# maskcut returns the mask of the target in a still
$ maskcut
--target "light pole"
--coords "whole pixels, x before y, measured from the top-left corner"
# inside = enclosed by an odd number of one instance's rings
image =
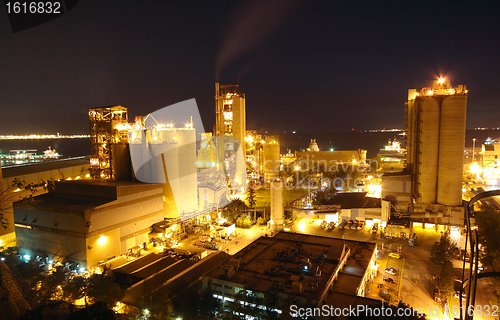
[[[476,138],[473,138],[473,156],[472,154],[473,158],[473,164],[475,161],[475,144]]]

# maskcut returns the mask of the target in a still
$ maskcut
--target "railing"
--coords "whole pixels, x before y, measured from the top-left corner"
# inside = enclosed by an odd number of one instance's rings
[[[478,200],[488,197],[500,195],[500,190],[493,190],[491,191],[483,192],[473,197],[469,202],[465,202],[465,215],[467,226],[465,245],[465,253],[462,272],[462,285],[460,289],[460,297],[462,297],[465,288],[468,284],[468,288],[466,296],[466,308],[463,308],[462,303],[462,299],[459,297],[460,305],[460,319],[472,320],[474,315],[476,294],[477,279],[493,277],[500,277],[500,272],[485,272],[478,275],[479,239],[478,230],[471,227],[470,216],[470,212],[474,212],[473,205]],[[466,261],[465,257],[467,254],[467,245],[470,244],[469,274],[467,279],[465,279],[465,265]]]

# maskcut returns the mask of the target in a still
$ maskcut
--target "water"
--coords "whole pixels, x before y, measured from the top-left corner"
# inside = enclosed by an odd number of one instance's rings
[[[308,148],[311,140],[315,138],[321,151],[328,151],[331,147],[335,150],[352,150],[363,149],[367,150],[367,158],[371,158],[376,156],[380,149],[386,146],[389,140],[405,138],[396,132],[299,132],[293,133],[289,131],[277,133],[280,138],[281,153],[284,154],[289,149],[293,152]],[[55,139],[51,140],[0,140],[0,154],[7,154],[10,150],[19,149],[23,150],[32,149],[36,149],[38,154],[42,154],[49,146],[56,149],[63,158],[90,155],[90,139]],[[480,148],[481,144],[489,137],[496,138],[500,137],[500,130],[467,130],[465,146],[469,148],[472,147],[472,139],[476,137],[476,148]],[[3,162],[1,166],[6,166]]]
[[[61,159],[86,155],[90,155],[90,139],[86,138],[87,139],[63,139],[41,140],[0,140],[0,154],[8,154],[10,150],[22,150],[35,149],[37,150],[36,154],[43,154],[43,151],[47,150],[49,146],[57,151],[61,155]],[[0,165],[3,167],[9,165],[16,164],[2,160]]]

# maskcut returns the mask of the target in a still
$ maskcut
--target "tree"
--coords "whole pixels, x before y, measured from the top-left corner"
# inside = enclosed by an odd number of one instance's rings
[[[219,314],[221,305],[219,300],[213,297],[213,292],[210,285],[205,289],[199,292],[196,283],[189,286],[188,287],[184,281],[178,281],[172,288],[170,292],[172,308],[175,316],[185,319],[207,320],[216,319],[216,315]]]
[[[88,278],[86,292],[90,302],[94,303],[102,301],[106,303],[111,307],[115,306],[118,301],[122,299],[125,293],[123,289],[116,283],[114,283],[114,277],[109,267],[104,266],[101,274],[95,273]]]
[[[454,256],[456,256],[458,249],[455,243],[450,241],[449,233],[445,232],[441,237],[439,242],[438,242],[431,248],[430,255],[430,260],[436,264],[441,265],[448,261],[452,260]]]
[[[439,285],[442,298],[447,301],[450,302],[453,296],[454,292],[454,281],[453,266],[451,261],[445,261],[441,268],[440,276],[439,281]]]
[[[39,290],[39,294],[41,301],[41,303],[46,304],[50,301],[59,301],[63,299],[62,290],[62,285],[64,284],[68,271],[67,269],[62,266],[59,266],[52,269],[41,281],[41,285]]]
[[[249,183],[248,185],[246,199],[249,207],[252,208],[254,207],[256,203],[255,186],[255,185],[252,179]]]
[[[500,271],[500,239],[499,235],[500,231],[500,213],[490,207],[481,207],[481,211],[476,212],[475,217],[477,227],[478,225],[479,241],[484,250],[480,251],[482,264],[493,271]]]
[[[84,278],[80,276],[75,276],[70,278],[69,278],[63,286],[62,288],[63,290],[63,299],[67,301],[72,303],[76,300],[80,299],[85,296],[85,287],[86,283]]]
[[[229,222],[233,223],[237,223],[236,222],[239,216],[242,211],[244,212],[247,207],[247,206],[242,200],[238,199],[237,199],[226,206],[224,212],[225,218],[227,218]]]

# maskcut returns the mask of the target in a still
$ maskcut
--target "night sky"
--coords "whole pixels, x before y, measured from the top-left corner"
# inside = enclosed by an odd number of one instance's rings
[[[404,127],[404,105],[408,89],[429,86],[440,74],[449,78],[453,86],[464,83],[469,90],[467,127],[500,126],[500,6],[498,1],[413,2],[405,1],[216,1],[105,0],[101,1],[82,1],[73,9],[55,20],[31,29],[12,33],[4,6],[0,10],[0,133],[88,133],[88,108],[121,104],[127,107],[132,118],[190,98],[196,99],[206,130],[211,131],[215,122],[214,103],[214,83],[240,84],[240,91],[246,94],[247,128],[263,131],[342,131]]]

